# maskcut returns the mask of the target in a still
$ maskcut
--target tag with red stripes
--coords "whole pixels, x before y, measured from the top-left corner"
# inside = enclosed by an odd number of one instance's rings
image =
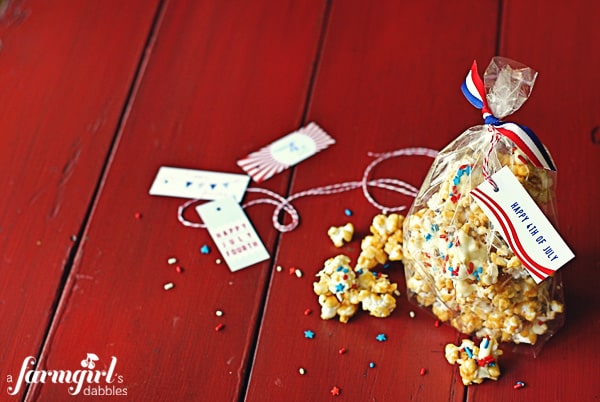
[[[498,187],[498,191],[486,180],[470,193],[486,215],[508,244],[510,248],[538,284],[569,261],[574,258],[574,254],[535,202],[516,178],[508,167],[504,167],[491,177]]]
[[[264,181],[292,166],[308,158],[335,143],[335,140],[324,131],[315,123],[312,122],[306,126],[281,138],[240,160],[237,163],[254,181],[259,183]]]

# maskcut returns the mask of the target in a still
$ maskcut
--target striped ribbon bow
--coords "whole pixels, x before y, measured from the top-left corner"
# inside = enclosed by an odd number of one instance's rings
[[[512,122],[504,122],[495,117],[492,113],[488,105],[483,82],[478,73],[476,61],[474,61],[461,88],[464,95],[471,104],[482,111],[484,123],[492,126],[497,132],[511,140],[517,147],[523,151],[535,166],[554,171],[556,171],[555,165],[549,153],[545,147],[533,132],[533,131],[526,127]]]

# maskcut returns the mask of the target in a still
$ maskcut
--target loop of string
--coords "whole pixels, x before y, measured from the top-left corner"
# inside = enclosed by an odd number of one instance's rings
[[[438,151],[428,148],[416,147],[396,150],[384,153],[369,153],[368,156],[376,158],[365,168],[361,181],[352,181],[322,186],[306,190],[284,197],[268,189],[253,187],[248,188],[247,192],[263,194],[270,198],[261,198],[244,203],[241,207],[246,208],[260,204],[269,204],[275,206],[272,216],[272,223],[275,229],[281,232],[288,232],[293,230],[298,226],[300,219],[299,214],[291,202],[297,199],[308,196],[330,195],[361,188],[363,194],[369,203],[385,214],[401,211],[407,208],[403,205],[391,207],[385,206],[376,201],[369,191],[370,186],[403,194],[415,198],[419,190],[410,184],[398,179],[386,178],[369,180],[369,177],[373,169],[382,162],[388,159],[401,156],[427,156],[433,158],[437,156]],[[195,228],[206,228],[205,223],[191,222],[184,217],[184,213],[187,208],[199,201],[195,199],[186,202],[178,207],[178,220],[185,226]],[[282,211],[290,216],[291,222],[287,224],[280,223],[280,215]]]

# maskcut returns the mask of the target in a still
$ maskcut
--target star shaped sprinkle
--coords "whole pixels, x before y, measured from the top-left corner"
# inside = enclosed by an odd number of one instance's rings
[[[335,288],[337,293],[340,293],[344,291],[345,285],[342,283],[338,283]]]
[[[315,333],[313,331],[309,330],[305,330],[304,333],[305,338],[309,339],[313,339],[315,335]]]
[[[330,393],[334,396],[339,396],[341,391],[339,387],[335,386],[330,390]]]
[[[376,336],[377,341],[382,342],[387,341],[387,336],[383,333],[381,333]]]
[[[211,250],[209,246],[205,244],[205,245],[202,246],[200,250],[201,252],[201,254],[209,254]]]

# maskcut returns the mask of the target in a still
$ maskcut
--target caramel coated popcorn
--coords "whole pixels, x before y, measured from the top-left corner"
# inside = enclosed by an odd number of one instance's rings
[[[327,233],[333,243],[335,247],[340,248],[346,243],[351,241],[354,233],[354,228],[353,224],[349,222],[343,226],[338,227],[334,226],[330,227]]]
[[[408,291],[418,304],[431,309],[434,315],[442,321],[447,322],[461,332],[500,341],[535,344],[539,336],[549,332],[548,323],[563,312],[563,304],[556,298],[552,277],[537,285],[518,258],[494,229],[486,216],[470,195],[470,191],[483,181],[481,166],[482,154],[462,151],[460,156],[438,168],[437,177],[428,178],[437,185],[430,185],[420,203],[416,202],[404,222],[404,261]],[[499,163],[508,166],[542,208],[551,199],[553,178],[546,170],[534,167],[518,149],[500,149],[497,153]]]
[[[496,380],[500,377],[501,373],[498,363],[498,357],[502,354],[502,350],[498,349],[498,344],[494,339],[489,337],[482,340],[479,347],[472,341],[468,339],[464,339],[459,347],[453,344],[447,344],[445,348],[445,357],[450,364],[458,364],[461,378],[464,385],[480,384],[486,379]]]
[[[350,266],[350,258],[344,255],[338,255],[326,261],[322,270],[317,275],[320,281],[313,283],[313,289],[321,306],[321,319],[330,319],[338,316],[340,321],[346,323],[358,310],[359,306],[373,316],[382,318],[390,315],[396,307],[396,301],[393,294],[398,294],[397,284],[391,282],[386,274],[371,272],[372,268],[390,261],[399,261],[402,256],[402,225],[404,217],[397,214],[392,214],[388,216],[380,215],[375,216],[370,227],[371,235],[366,236],[361,243],[361,251],[355,269]],[[341,247],[350,229],[350,223],[342,227],[331,227],[328,232],[330,237],[336,246]],[[352,225],[351,230],[355,231]]]

